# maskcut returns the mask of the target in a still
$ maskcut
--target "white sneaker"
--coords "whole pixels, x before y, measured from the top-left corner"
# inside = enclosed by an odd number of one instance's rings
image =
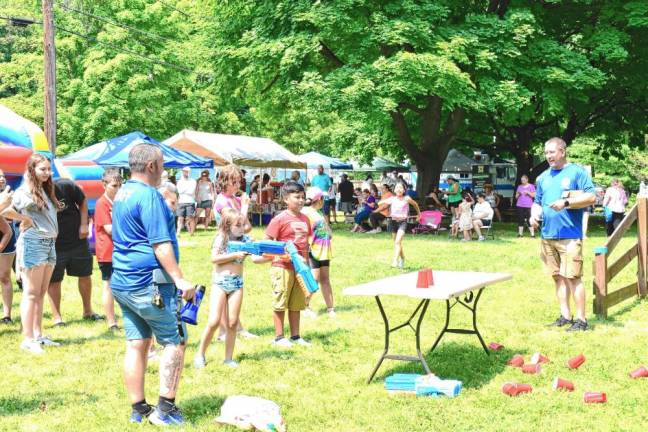
[[[336,317],[336,313],[334,309],[330,309],[327,311],[327,315],[331,318],[332,318]]]
[[[295,340],[291,340],[293,344],[294,344],[306,347],[310,347],[312,344],[309,342],[300,337],[299,339]]]
[[[37,342],[44,346],[50,346],[57,347],[61,345],[60,343],[53,341],[46,336],[41,336],[36,339]]]
[[[205,357],[197,354],[194,358],[193,363],[194,368],[199,369],[201,369],[205,367],[206,365],[206,361]]]
[[[226,360],[222,363],[225,365],[233,369],[234,369],[238,368],[239,364],[239,363],[233,360]]]
[[[225,342],[226,335],[224,334],[220,334],[222,335],[219,335],[216,339],[217,342]]]
[[[292,348],[293,344],[291,341],[284,337],[278,340],[273,340],[272,344],[271,345],[282,348]]]
[[[404,264],[405,262],[403,258],[400,258],[398,261],[398,268],[402,269],[404,268]]]
[[[22,349],[31,353],[32,354],[41,355],[45,353],[45,351],[42,347],[41,343],[35,340],[32,340],[24,339],[20,346],[21,348]]]
[[[485,237],[483,236],[479,236],[478,240],[480,241],[484,241],[485,239]]]
[[[310,308],[307,308],[302,312],[305,317],[315,319],[318,317],[317,313]]]
[[[240,329],[242,330],[238,331],[238,335],[245,338],[258,338],[259,336],[250,332],[245,329]]]

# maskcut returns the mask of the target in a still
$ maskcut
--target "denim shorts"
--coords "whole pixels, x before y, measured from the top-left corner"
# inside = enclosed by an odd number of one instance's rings
[[[25,269],[29,269],[42,264],[48,264],[54,266],[56,263],[55,238],[43,238],[27,237],[21,235],[18,242],[18,262],[21,268]]]
[[[243,280],[242,276],[238,275],[222,275],[215,272],[212,276],[212,285],[214,288],[218,288],[224,291],[228,295],[238,290],[243,288]]]
[[[183,336],[181,338],[177,315],[179,304],[175,286],[171,284],[161,284],[133,290],[113,290],[113,295],[122,310],[125,335],[127,340],[134,340],[149,339],[154,334],[158,343],[163,346],[170,345],[179,345],[182,341],[186,342],[187,331],[185,325],[181,322]],[[162,310],[151,303],[156,286],[159,291],[165,306]]]

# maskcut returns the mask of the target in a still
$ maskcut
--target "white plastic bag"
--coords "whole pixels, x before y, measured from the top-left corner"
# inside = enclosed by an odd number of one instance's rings
[[[242,429],[275,432],[286,432],[286,426],[284,420],[281,416],[279,406],[272,401],[260,398],[241,395],[228,396],[221,408],[220,416],[216,418],[216,422],[223,424],[227,424],[236,426]]]

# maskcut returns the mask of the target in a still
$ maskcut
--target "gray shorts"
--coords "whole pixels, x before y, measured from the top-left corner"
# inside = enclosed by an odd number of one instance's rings
[[[351,202],[339,202],[338,205],[338,210],[345,213],[353,213],[353,203]]]
[[[176,212],[176,216],[179,217],[193,217],[195,216],[196,206],[195,204],[178,204],[178,206]]]

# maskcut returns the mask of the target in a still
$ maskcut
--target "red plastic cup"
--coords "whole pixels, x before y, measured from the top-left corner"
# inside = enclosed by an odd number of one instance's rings
[[[548,363],[550,362],[549,358],[538,352],[537,352],[532,355],[530,363],[535,364],[539,364]]]
[[[572,358],[568,360],[568,367],[571,369],[576,369],[580,367],[585,361],[585,357],[583,354],[579,354],[579,355]]]
[[[418,272],[417,283],[417,288],[428,288],[429,286],[428,276],[426,270],[422,270]]]
[[[517,396],[523,393],[532,393],[532,386],[528,384],[509,383],[505,383],[502,387],[502,391],[503,393],[513,397]]]
[[[504,348],[504,346],[500,344],[495,342],[491,342],[488,346],[488,348],[494,351],[498,351]]]
[[[516,354],[511,358],[507,364],[510,366],[517,367],[522,367],[525,361],[523,356],[519,354]]]
[[[643,378],[647,378],[648,376],[648,369],[646,366],[642,365],[642,366],[635,370],[630,373],[630,376],[634,379]]]
[[[602,392],[585,392],[584,395],[583,399],[585,403],[606,403],[607,399],[606,397],[606,393]]]
[[[536,374],[540,373],[541,369],[541,368],[540,364],[524,364],[522,367],[522,372],[528,374]]]
[[[552,389],[555,390],[559,390],[574,391],[574,384],[570,381],[562,379],[558,377],[553,381]]]
[[[426,269],[427,276],[428,280],[428,286],[430,286],[434,285],[433,274],[432,269],[428,269],[430,268]]]

